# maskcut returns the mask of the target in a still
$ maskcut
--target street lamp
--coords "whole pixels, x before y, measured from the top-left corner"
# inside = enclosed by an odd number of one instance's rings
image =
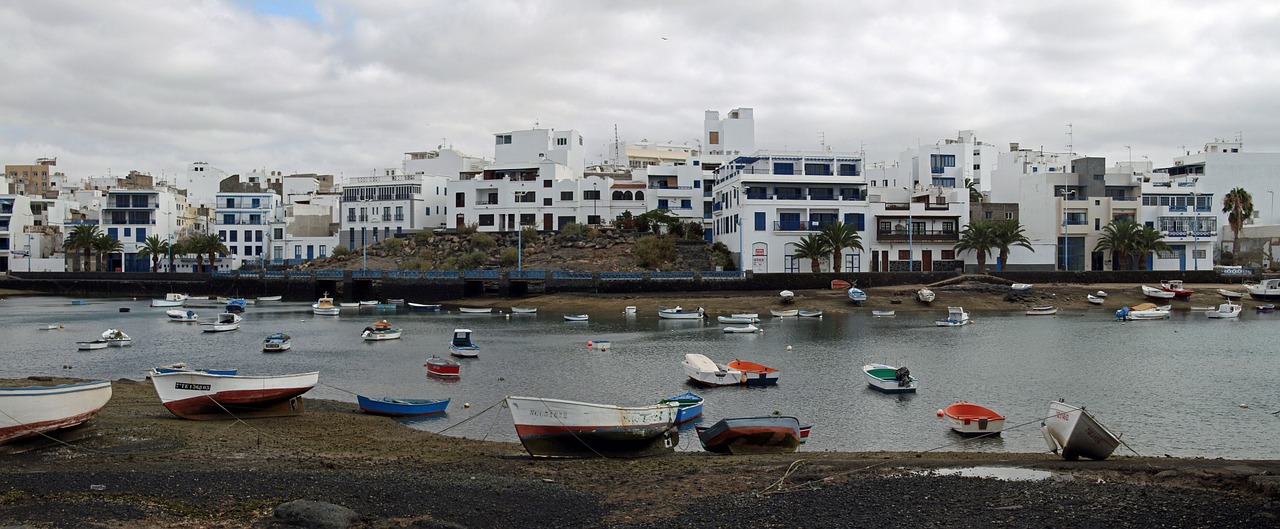
[[[1274,199],[1275,195],[1273,190],[1266,190],[1270,196],[1270,206],[1268,218],[1269,216],[1270,223],[1274,224],[1275,215],[1274,214]]]
[[[598,190],[598,182],[592,182],[594,194],[593,203],[593,218],[598,216],[597,207],[600,198]],[[598,223],[598,217],[596,222]]]
[[[745,212],[742,206],[742,199],[746,189],[740,184],[734,184],[736,208],[738,212],[735,216],[736,228],[739,234],[739,264],[738,271],[745,274],[745,254],[743,222],[742,217]]]
[[[522,270],[522,230],[520,214],[521,213],[517,212],[517,224],[516,224],[518,236],[518,257],[517,269]]]
[[[28,272],[31,272],[31,261],[32,257],[31,254],[32,248],[33,234],[28,233],[27,236],[28,240],[27,247]]]

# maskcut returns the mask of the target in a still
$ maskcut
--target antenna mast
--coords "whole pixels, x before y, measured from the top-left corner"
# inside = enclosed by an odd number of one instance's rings
[[[1067,134],[1068,138],[1067,150],[1069,155],[1074,154],[1073,139],[1073,126],[1070,122],[1067,125],[1068,130]]]
[[[615,139],[614,146],[614,160],[613,158],[614,165],[621,165],[620,156],[619,142],[618,129],[616,122],[614,128]]]

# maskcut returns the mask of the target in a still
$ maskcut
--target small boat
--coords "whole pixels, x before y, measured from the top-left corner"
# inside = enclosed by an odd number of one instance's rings
[[[1237,300],[1242,299],[1245,294],[1241,292],[1234,291],[1226,289],[1217,289],[1216,292],[1220,295],[1229,300]]]
[[[1092,304],[1100,305],[1104,302],[1104,298],[1091,294],[1087,295],[1087,301]]]
[[[318,315],[339,315],[341,308],[334,305],[334,299],[324,292],[317,302],[312,305],[312,313]]]
[[[189,296],[185,294],[175,293],[168,293],[164,299],[153,298],[150,303],[150,307],[179,307],[183,305]]]
[[[0,410],[5,410],[0,416],[0,444],[80,425],[94,418],[112,397],[111,380],[98,380],[50,386],[37,386],[0,388]]]
[[[1208,311],[1206,311],[1206,316],[1209,318],[1225,319],[1238,317],[1242,311],[1242,306],[1238,304],[1228,302],[1219,305],[1217,309]]]
[[[1009,286],[1014,291],[1028,291],[1033,288],[1033,284],[1021,283],[1014,283]]]
[[[744,326],[727,326],[722,329],[724,333],[752,333],[759,332],[761,329],[753,324],[748,324]]]
[[[185,362],[178,362],[169,365],[156,367],[149,371],[147,375],[148,380],[153,375],[157,373],[197,372],[218,375],[234,375],[238,374],[238,369],[225,369],[221,370],[211,369],[190,369]]]
[[[282,301],[283,297],[282,295],[274,295],[272,296],[265,296],[257,297],[256,300],[258,302],[273,302]]]
[[[962,435],[968,436],[989,435],[999,435],[1005,423],[1005,417],[986,407],[977,404],[966,402],[958,402],[937,411],[937,415],[947,419],[952,430]]]
[[[916,392],[918,386],[917,381],[911,374],[909,368],[891,366],[883,364],[865,364],[862,370],[867,377],[869,386],[886,393],[893,393]]]
[[[935,325],[943,327],[953,327],[966,325],[971,323],[969,315],[962,307],[958,307],[948,306],[948,318],[941,320],[935,320]]]
[[[127,313],[131,311],[131,308],[129,307],[121,307],[117,310],[122,313]]]
[[[203,322],[199,323],[203,328],[203,332],[225,332],[239,329],[242,318],[239,314],[223,312],[219,314],[216,320],[212,322]]]
[[[1099,290],[1094,295],[1094,296],[1105,299],[1107,297],[1107,293],[1105,291]]]
[[[682,424],[702,416],[704,398],[692,392],[687,391],[681,394],[661,400],[660,403],[675,403],[679,406],[675,417],[674,424]]]
[[[194,310],[170,309],[165,312],[170,321],[179,322],[198,322],[198,315]]]
[[[1145,320],[1166,319],[1170,317],[1171,305],[1166,305],[1158,306],[1151,303],[1143,303],[1129,307],[1123,307],[1115,312],[1118,320],[1130,321],[1137,320]]]
[[[247,302],[245,299],[238,298],[227,301],[224,311],[231,313],[243,313],[247,307]]]
[[[705,316],[705,312],[701,307],[694,311],[683,311],[681,307],[678,306],[671,309],[662,309],[658,311],[658,315],[662,318],[667,319],[700,319]]]
[[[401,306],[405,305],[405,300],[400,298],[387,298],[383,304],[387,304],[392,305]]]
[[[423,304],[408,302],[407,304],[410,311],[441,311],[441,304]]]
[[[820,317],[824,314],[822,310],[797,310],[797,317],[814,317],[812,318]]]
[[[402,305],[398,304],[388,303],[379,303],[375,305],[375,310],[382,311],[393,311],[397,310]]]
[[[801,428],[798,418],[789,416],[772,415],[759,417],[725,418],[710,426],[700,426],[696,427],[699,440],[705,450],[716,453],[739,455],[739,454],[795,453],[801,443]]]
[[[104,349],[109,345],[105,339],[94,339],[96,340],[84,341],[76,341],[78,351],[79,350],[89,350]]]
[[[936,294],[930,289],[926,287],[917,290],[917,298],[920,302],[928,304],[933,302],[936,298]]]
[[[491,313],[493,309],[491,307],[485,308],[459,307],[459,312],[464,313],[484,314]]]
[[[1141,289],[1144,295],[1150,298],[1160,300],[1166,300],[1174,298],[1175,294],[1174,292],[1152,287],[1145,285],[1141,285]]]
[[[427,361],[424,365],[427,369],[429,376],[444,378],[460,378],[460,364],[454,360],[433,355]]]
[[[726,364],[729,369],[739,371],[743,373],[744,383],[750,386],[776,385],[780,374],[778,369],[753,362],[740,360],[735,360]]]
[[[1052,315],[1056,315],[1058,309],[1053,306],[1038,306],[1027,310],[1025,314],[1029,316]]]
[[[790,310],[781,310],[771,309],[770,311],[772,316],[777,317],[797,317],[799,314],[799,310],[794,309]]]
[[[637,312],[637,306],[625,306],[624,309],[624,315],[635,315]]]
[[[892,317],[896,315],[896,310],[874,309],[871,314],[876,317]]]
[[[738,318],[743,318],[752,319],[758,321],[760,317],[758,313],[734,313],[729,317]]]
[[[601,352],[607,351],[611,346],[611,342],[608,340],[593,340],[588,342],[588,346],[597,348]]]
[[[789,290],[784,290],[779,293],[780,298],[780,302],[784,304],[789,304],[794,302],[794,293]]]
[[[725,324],[750,324],[759,323],[759,318],[753,317],[720,316],[718,316],[717,319],[718,323]]]
[[[517,435],[528,453],[535,457],[636,457],[671,453],[678,444],[678,433],[674,423],[679,407],[676,402],[664,402],[647,406],[629,407],[544,398],[508,396],[504,402],[511,412]]]
[[[837,290],[848,289],[853,285],[849,282],[844,280],[837,279],[831,281],[830,285],[832,290]]]
[[[1160,282],[1162,290],[1173,293],[1175,297],[1184,300],[1190,297],[1194,292],[1193,290],[1185,288],[1182,280],[1165,280]]]
[[[360,336],[366,341],[375,341],[392,340],[401,338],[402,333],[402,329],[393,327],[387,320],[381,320],[370,326],[365,328]]]
[[[185,419],[200,420],[287,416],[297,415],[303,412],[302,400],[298,397],[318,385],[319,372],[312,372],[286,375],[266,376],[223,375],[197,371],[181,371],[170,373],[154,373],[150,378],[164,406],[175,415]]]
[[[1042,423],[1042,432],[1051,451],[1058,453],[1065,459],[1073,461],[1083,457],[1094,460],[1103,460],[1111,455],[1120,442],[1120,437],[1114,434],[1104,426],[1089,412],[1083,408],[1070,405],[1061,400],[1051,401],[1048,416]]]
[[[1275,304],[1265,304],[1263,305],[1259,305],[1255,307],[1256,312],[1263,313],[1272,313],[1275,309]]]
[[[469,329],[454,329],[453,336],[449,346],[450,352],[452,356],[471,358],[478,357],[480,347],[472,342],[472,338],[473,331]]]
[[[344,308],[358,308],[361,304],[358,302],[340,302],[337,307]]]
[[[567,315],[563,315],[564,320],[569,321],[589,321],[589,315],[587,314],[570,315],[566,314]]]
[[[274,333],[265,338],[262,347],[263,352],[282,352],[291,348],[291,337],[283,333]]]
[[[536,307],[511,307],[511,314],[536,314],[538,310]]]
[[[72,300],[70,303],[71,305],[78,306],[86,305],[86,301],[84,300]]]
[[[868,299],[866,292],[856,287],[850,286],[847,292],[849,298],[855,305],[859,306]]]
[[[691,353],[686,354],[681,364],[686,376],[694,383],[711,386],[719,386],[744,384],[746,375],[742,371],[714,362],[702,354]]]
[[[1191,306],[1190,309],[1192,311],[1200,311],[1198,312],[1211,311],[1216,310],[1216,308],[1212,306]]]
[[[1252,299],[1262,301],[1280,301],[1280,279],[1272,278],[1274,279],[1265,279],[1255,284],[1243,284],[1244,287]]]
[[[61,328],[63,324],[55,323],[40,323],[37,328],[40,330],[57,330]]]
[[[108,329],[102,333],[102,338],[107,341],[108,345],[112,347],[124,347],[132,345],[132,339],[126,334],[116,329]]]
[[[376,300],[362,300],[358,302],[358,307],[375,307],[380,303]]]
[[[443,413],[451,399],[413,399],[386,397],[368,397],[361,395],[357,395],[358,404],[361,410],[370,414],[395,417],[419,416],[439,413]]]

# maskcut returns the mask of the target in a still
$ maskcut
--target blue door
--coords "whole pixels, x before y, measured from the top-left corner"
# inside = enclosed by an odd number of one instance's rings
[[[314,259],[314,246],[312,245],[307,245],[307,260],[311,260]]]

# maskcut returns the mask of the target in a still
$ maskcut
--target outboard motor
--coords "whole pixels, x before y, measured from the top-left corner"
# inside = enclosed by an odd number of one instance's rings
[[[1117,310],[1115,314],[1118,321],[1119,320],[1125,320],[1130,311],[1129,307],[1123,307]]]
[[[911,383],[910,372],[907,367],[898,367],[895,372],[895,379],[898,383],[900,387],[908,387]]]

